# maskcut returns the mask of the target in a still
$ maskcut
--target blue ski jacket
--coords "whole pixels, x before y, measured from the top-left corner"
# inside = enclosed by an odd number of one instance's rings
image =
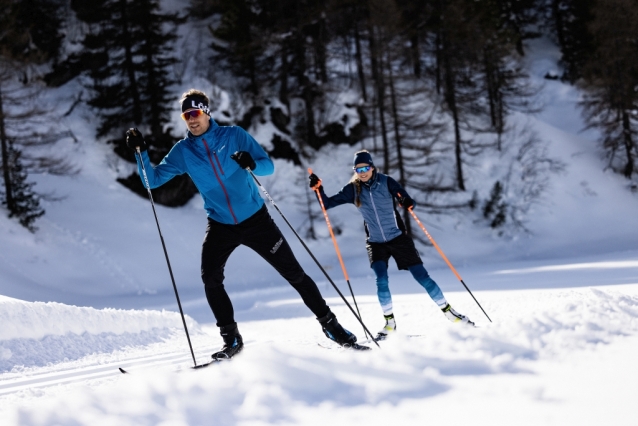
[[[253,174],[263,176],[274,173],[274,164],[256,140],[239,126],[219,126],[211,117],[209,129],[203,135],[195,136],[188,132],[186,138],[177,142],[159,164],[153,167],[146,151],[142,152],[142,158],[151,188],[159,187],[175,176],[186,173],[190,176],[204,200],[204,207],[209,218],[222,224],[238,224],[256,213],[264,204],[254,180],[248,171],[242,169],[230,156],[237,151],[248,151],[256,163]],[[140,160],[136,154],[139,173],[145,186]]]
[[[361,192],[359,196],[361,203],[359,210],[363,217],[368,242],[381,243],[387,242],[401,235],[405,228],[404,224],[395,208],[394,200],[400,193],[400,197],[409,197],[404,188],[391,177],[375,171],[372,178],[366,182],[361,184]],[[345,186],[334,196],[328,197],[321,186],[319,190],[325,209],[348,203],[355,204],[356,196],[356,188],[354,183],[350,182]]]

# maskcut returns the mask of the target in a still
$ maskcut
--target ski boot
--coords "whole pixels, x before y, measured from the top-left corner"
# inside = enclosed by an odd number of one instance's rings
[[[342,327],[339,323],[335,315],[330,311],[323,317],[318,319],[319,322],[326,337],[344,347],[352,347],[356,345],[357,339],[355,335]]]
[[[384,315],[386,323],[382,330],[378,332],[376,337],[373,339],[376,341],[380,341],[384,340],[389,336],[387,335],[396,331],[396,325],[393,313],[389,315]]]
[[[217,361],[230,359],[244,348],[242,336],[238,333],[237,323],[232,323],[232,324],[220,327],[220,333],[224,341],[224,345],[221,350],[212,354],[212,359]]]
[[[452,308],[450,304],[447,304],[442,310],[447,319],[453,322],[459,322],[471,325],[471,326],[475,326],[474,322],[473,322],[466,316],[459,313]]]

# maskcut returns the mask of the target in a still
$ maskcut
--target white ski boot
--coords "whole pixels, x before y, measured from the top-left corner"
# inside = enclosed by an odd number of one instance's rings
[[[453,322],[459,322],[475,326],[474,322],[473,322],[466,316],[459,313],[452,308],[450,304],[447,304],[442,310],[447,319]]]
[[[396,331],[396,325],[395,320],[393,314],[388,315],[384,315],[386,322],[385,326],[379,331],[377,335],[374,339],[376,341],[381,341],[387,338],[388,334],[392,333]]]

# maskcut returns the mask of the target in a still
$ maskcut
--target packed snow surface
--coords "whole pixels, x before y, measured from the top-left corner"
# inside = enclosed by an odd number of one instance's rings
[[[635,379],[638,369],[630,356],[638,351],[638,289],[637,285],[543,290],[487,291],[477,295],[494,322],[489,322],[464,292],[450,292],[450,299],[477,322],[477,329],[448,322],[424,293],[395,296],[395,309],[399,331],[373,351],[363,352],[342,350],[323,337],[314,317],[253,321],[239,324],[247,346],[234,360],[193,371],[185,339],[159,337],[153,354],[182,350],[184,357],[178,362],[153,365],[145,337],[129,340],[130,347],[106,348],[105,354],[96,354],[81,367],[109,367],[111,375],[64,384],[41,382],[42,386],[16,390],[10,388],[13,378],[0,381],[2,425],[112,424],[116,425],[283,424],[348,424],[354,421],[376,424],[450,421],[483,425],[524,425],[599,424],[611,421],[615,424],[630,425],[634,420],[632,400],[638,389]],[[142,334],[152,313],[115,311],[107,313],[115,322],[125,321]],[[377,300],[370,296],[357,300],[363,316],[379,327]],[[363,334],[344,305],[331,298],[331,306],[350,330]],[[60,365],[27,369],[19,376],[35,378],[68,369]],[[70,350],[93,343],[76,340],[71,328],[65,336]],[[99,322],[106,313],[92,309],[83,316],[87,322]],[[198,343],[219,343],[220,339],[202,332],[194,336]],[[50,306],[52,317],[61,317],[70,308],[57,304]],[[270,303],[265,309],[300,304],[295,299]],[[104,333],[100,327],[87,327],[83,334]],[[123,376],[116,369],[124,365],[131,373]],[[125,362],[137,355],[137,362]]]

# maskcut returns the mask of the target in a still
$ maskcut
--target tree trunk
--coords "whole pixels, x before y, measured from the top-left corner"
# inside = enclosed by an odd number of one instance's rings
[[[387,132],[385,120],[385,88],[382,80],[377,83],[377,99],[378,105],[381,130],[382,141],[383,147],[382,146],[383,153],[384,163],[382,172],[385,174],[389,173],[390,158],[389,157],[389,142],[387,136]]]
[[[0,87],[0,139],[2,155],[2,165],[5,190],[5,200],[9,211],[11,212],[15,210],[15,202],[12,191],[10,170],[8,145],[9,143],[6,133],[5,126],[5,119],[3,105],[2,89]]]
[[[287,108],[287,114],[290,114],[290,103],[289,99],[288,74],[289,70],[288,57],[288,52],[287,47],[285,41],[281,44],[281,57],[280,82],[279,99]]]
[[[565,44],[564,26],[562,13],[560,7],[561,0],[552,0],[552,10],[556,28],[557,33],[558,43],[561,48],[564,48]]]
[[[306,74],[307,70],[305,38],[302,26],[302,19],[301,12],[297,4],[297,23],[295,43],[296,60],[298,63],[298,81],[301,91],[301,96],[304,102],[305,116],[305,128],[306,132],[305,137],[307,144],[316,149],[316,139],[315,124],[313,104],[314,97],[311,83]]]
[[[435,56],[436,60],[435,71],[435,82],[436,92],[439,96],[441,92],[442,83],[441,74],[441,61],[442,63],[441,56],[442,56],[441,51],[441,44],[440,31],[437,31],[435,39]]]
[[[484,49],[484,64],[486,80],[486,91],[488,96],[491,124],[497,135],[497,147],[498,151],[502,151],[502,134],[504,130],[504,122],[505,122],[502,90],[503,82],[501,71],[498,63],[489,46]]]
[[[142,122],[142,112],[140,94],[135,74],[132,50],[131,38],[128,27],[127,2],[126,0],[120,0],[121,23],[122,29],[122,34],[125,46],[125,67],[130,86],[133,108],[133,120],[136,125],[140,125]]]
[[[398,114],[398,109],[395,90],[392,68],[390,63],[388,63],[388,71],[392,110],[396,148],[397,156],[397,166],[399,170],[399,182],[404,188],[406,184],[405,177],[404,163],[402,152],[402,142],[399,125],[400,121]]]
[[[455,96],[454,91],[451,95],[451,108],[453,116],[455,135],[455,154],[457,177],[457,183],[460,190],[465,191],[464,179],[463,174],[462,164],[461,149],[462,142],[460,134],[458,111],[456,105],[455,100]]]
[[[622,109],[623,140],[627,157],[627,163],[624,169],[624,176],[629,179],[631,178],[634,171],[634,158],[632,152],[634,148],[634,144],[631,135],[631,128],[630,119],[626,109]]]
[[[421,65],[420,61],[419,42],[418,33],[412,36],[410,40],[410,45],[413,64],[413,71],[416,78],[421,78]]]
[[[451,112],[454,124],[455,142],[455,157],[456,165],[457,185],[460,190],[465,191],[463,172],[462,165],[461,148],[462,142],[460,132],[460,127],[458,109],[456,101],[456,90],[454,70],[452,68],[449,57],[450,53],[448,49],[444,49],[443,56],[445,71],[445,97],[447,105]]]
[[[309,82],[307,78],[303,78],[303,83],[302,96],[304,101],[304,105],[306,122],[306,136],[308,144],[317,150],[316,139],[315,124],[313,104],[314,104],[313,99],[312,89]]]
[[[327,60],[326,45],[326,21],[324,15],[319,19],[318,26],[317,36],[314,43],[316,55],[315,54],[317,72],[319,79],[322,83],[327,83],[328,79],[326,64]]]
[[[399,171],[399,182],[402,187],[406,188],[405,170],[402,149],[402,140],[400,132],[398,111],[392,67],[390,61],[388,61],[389,83],[391,96],[392,110],[394,125],[395,140],[397,155],[397,164]],[[406,229],[406,233],[410,236],[412,236],[411,227],[410,216],[406,208],[404,212],[403,218]],[[391,195],[396,196],[396,193]]]
[[[486,47],[483,52],[485,73],[486,85],[486,90],[488,97],[491,124],[493,128],[496,128],[496,110],[495,91],[494,72],[492,64],[492,58],[489,52],[489,48]]]
[[[497,107],[496,112],[496,128],[498,140],[498,146],[497,144],[498,151],[502,151],[502,136],[505,129],[505,112],[503,96],[501,89],[503,83],[500,70],[497,70],[497,81],[496,102]]]
[[[150,109],[150,114],[149,121],[152,135],[157,140],[161,137],[163,132],[161,120],[160,105],[159,106],[160,101],[159,96],[161,96],[159,90],[152,90],[158,87],[153,61],[152,51],[150,47],[148,47],[146,57],[147,79],[148,77],[147,87],[150,88],[148,101]],[[150,41],[146,42],[150,44]]]
[[[358,76],[363,99],[367,104],[367,94],[365,77],[363,61],[362,56],[360,36],[357,23],[355,21],[354,27],[355,49],[355,55],[357,67]]]
[[[382,146],[384,162],[382,173],[387,174],[389,170],[389,151],[385,118],[385,87],[383,77],[383,71],[381,65],[378,63],[381,61],[380,56],[377,51],[376,44],[374,37],[374,32],[372,28],[370,28],[369,40],[370,50],[371,66],[373,77],[375,81],[377,108],[379,111],[379,115],[381,130],[381,134],[383,146]]]

